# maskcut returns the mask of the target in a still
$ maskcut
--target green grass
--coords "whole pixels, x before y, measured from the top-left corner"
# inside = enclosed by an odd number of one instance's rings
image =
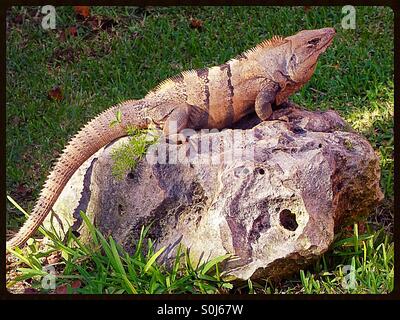
[[[334,26],[338,32],[333,44],[322,57],[311,81],[291,99],[311,109],[334,109],[356,130],[368,139],[379,157],[382,171],[381,183],[386,199],[384,211],[391,213],[393,205],[394,142],[393,137],[394,92],[393,71],[394,67],[393,14],[390,8],[376,7],[356,7],[357,25],[355,30],[343,30],[340,24],[342,16],[341,7],[312,7],[307,11],[302,7],[182,7],[140,9],[131,7],[91,7],[92,15],[114,20],[113,26],[95,33],[84,23],[76,18],[72,7],[57,7],[57,30],[45,31],[40,26],[40,18],[35,17],[37,7],[14,7],[7,13],[6,112],[6,192],[18,201],[29,212],[51,167],[52,162],[68,140],[86,122],[105,108],[124,100],[141,98],[162,80],[183,70],[220,64],[274,34],[289,35],[302,29]],[[283,289],[268,289],[289,292],[298,290],[308,292],[313,281],[325,281],[318,271],[307,270],[302,278],[282,284]],[[367,255],[369,268],[382,262],[382,247],[378,246],[385,242],[371,230],[375,243],[375,256]],[[13,206],[8,206],[7,228],[13,229],[22,223],[23,217]],[[48,93],[54,86],[60,86],[63,97],[62,101],[48,99]],[[328,258],[326,272],[336,273],[342,261]],[[79,33],[76,37],[68,36],[63,41],[61,32],[75,25]],[[204,21],[202,29],[189,28],[191,17]],[[361,252],[349,254],[348,265],[354,256],[357,267]],[[377,291],[386,292],[389,285],[382,286],[376,285]],[[388,254],[392,248],[392,241],[384,246]],[[360,285],[359,292],[368,291],[368,285]],[[369,292],[375,292],[372,285]]]
[[[29,288],[28,292],[43,293],[65,293],[92,294],[154,294],[177,293],[206,294],[227,293],[273,294],[286,293],[298,294],[345,293],[390,293],[394,287],[394,244],[381,228],[377,233],[370,230],[363,234],[358,234],[358,225],[354,224],[353,233],[350,237],[345,231],[338,234],[330,252],[325,254],[307,271],[302,270],[291,279],[277,284],[266,279],[234,286],[224,274],[220,272],[220,263],[229,259],[229,255],[217,257],[194,267],[189,257],[188,251],[179,246],[175,258],[170,268],[156,260],[164,252],[164,247],[155,251],[154,243],[147,235],[151,225],[142,229],[133,254],[128,253],[110,237],[106,239],[99,230],[93,226],[85,214],[81,212],[84,223],[90,234],[90,245],[82,242],[70,230],[62,238],[53,228],[47,229],[41,226],[40,231],[50,242],[44,249],[40,242],[31,239],[23,250],[17,248],[10,251],[17,260],[14,276],[7,279],[7,286],[11,292],[16,292],[14,286],[18,285],[19,291]],[[54,270],[53,286],[46,285],[49,281],[49,270]],[[48,258],[56,253],[59,258],[54,262],[49,262]],[[10,198],[14,205],[26,215],[24,210]],[[346,270],[352,271],[348,276]]]
[[[187,251],[179,245],[176,256],[170,268],[157,262],[157,258],[163,253],[165,247],[155,250],[154,242],[146,236],[150,227],[142,228],[134,253],[130,254],[126,251],[110,237],[106,239],[101,232],[93,226],[85,214],[80,212],[86,227],[89,231],[91,238],[91,245],[84,244],[69,230],[64,239],[52,230],[41,228],[40,232],[52,242],[44,249],[39,242],[32,239],[23,250],[19,249],[9,250],[21,263],[16,271],[18,275],[7,282],[7,287],[12,290],[14,286],[28,280],[30,281],[29,288],[37,293],[56,293],[64,287],[66,291],[63,293],[96,294],[135,294],[196,293],[210,294],[225,292],[233,287],[230,283],[224,281],[219,270],[219,264],[230,257],[228,255],[222,256],[193,267]],[[59,257],[55,263],[44,263],[44,258],[48,257],[57,252]],[[50,283],[49,270],[54,272],[54,282]],[[73,289],[73,283],[78,281],[79,285]]]
[[[332,246],[332,251],[323,255],[309,270],[301,270],[297,276],[292,279],[285,281],[278,286],[269,284],[269,286],[262,288],[258,283],[259,293],[328,294],[376,294],[389,293],[393,291],[394,287],[394,244],[389,236],[385,234],[384,229],[377,231],[368,230],[367,232],[360,235],[358,232],[358,225],[354,224],[354,234],[350,237],[341,234],[337,235],[336,240]]]

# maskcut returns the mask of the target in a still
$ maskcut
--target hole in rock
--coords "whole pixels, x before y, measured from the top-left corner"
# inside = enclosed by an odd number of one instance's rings
[[[295,231],[297,229],[298,225],[295,214],[293,214],[290,210],[286,209],[285,209],[280,212],[280,217],[279,215],[280,220],[280,224],[286,229],[291,231]]]
[[[264,175],[265,174],[265,170],[263,168],[259,168],[258,171],[258,172],[260,175]]]
[[[298,126],[294,126],[296,127],[293,127],[292,132],[294,132],[296,134],[302,134],[307,133],[305,132],[307,131],[302,128]]]
[[[129,172],[127,175],[127,178],[130,179],[134,179],[135,177],[134,173],[133,172]]]
[[[124,213],[123,207],[120,203],[118,206],[118,213],[120,216],[124,215],[125,211]]]

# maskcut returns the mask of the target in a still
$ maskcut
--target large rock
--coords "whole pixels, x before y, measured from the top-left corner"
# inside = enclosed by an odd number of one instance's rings
[[[289,104],[273,113],[272,120],[260,123],[255,116],[247,117],[233,129],[212,133],[196,133],[183,145],[156,144],[150,150],[146,159],[141,160],[136,169],[120,181],[111,174],[113,163],[110,153],[130,138],[123,138],[101,150],[84,164],[66,186],[54,208],[60,222],[65,221],[81,232],[84,241],[86,233],[79,218],[79,210],[85,211],[104,234],[111,235],[128,250],[133,251],[142,226],[154,221],[149,236],[157,241],[157,247],[168,247],[161,259],[169,262],[179,242],[190,249],[190,256],[194,263],[232,252],[236,257],[223,266],[229,275],[242,279],[266,277],[280,278],[297,271],[328,250],[336,232],[345,221],[368,214],[383,197],[379,184],[380,176],[379,161],[367,140],[349,129],[335,111],[310,112]],[[162,163],[167,152],[169,163]]]

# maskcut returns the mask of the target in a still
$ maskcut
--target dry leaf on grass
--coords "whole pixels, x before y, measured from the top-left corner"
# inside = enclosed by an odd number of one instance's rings
[[[61,101],[63,98],[63,96],[61,88],[58,86],[54,86],[48,93],[48,97],[50,100]]]
[[[90,7],[88,6],[74,6],[74,10],[77,15],[83,17],[83,18],[87,18],[90,14]]]
[[[68,30],[68,34],[74,37],[76,37],[78,35],[78,31],[76,26],[71,26],[73,27],[69,27]]]
[[[193,18],[190,22],[190,26],[191,28],[200,29],[203,27],[203,21],[198,19]]]
[[[55,289],[55,293],[58,294],[68,294],[68,285],[66,284],[64,284],[59,286]],[[76,289],[81,287],[81,281],[79,280],[74,280],[70,285],[71,289],[72,287],[72,292],[74,293]]]
[[[18,196],[23,197],[23,198],[31,195],[32,193],[32,189],[28,188],[27,186],[23,184],[19,184],[16,189],[16,194],[17,192]]]

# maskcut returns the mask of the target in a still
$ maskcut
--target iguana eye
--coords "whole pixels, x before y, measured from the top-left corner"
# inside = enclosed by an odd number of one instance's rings
[[[321,38],[315,38],[313,39],[308,41],[307,43],[313,46],[319,43],[320,39]]]

